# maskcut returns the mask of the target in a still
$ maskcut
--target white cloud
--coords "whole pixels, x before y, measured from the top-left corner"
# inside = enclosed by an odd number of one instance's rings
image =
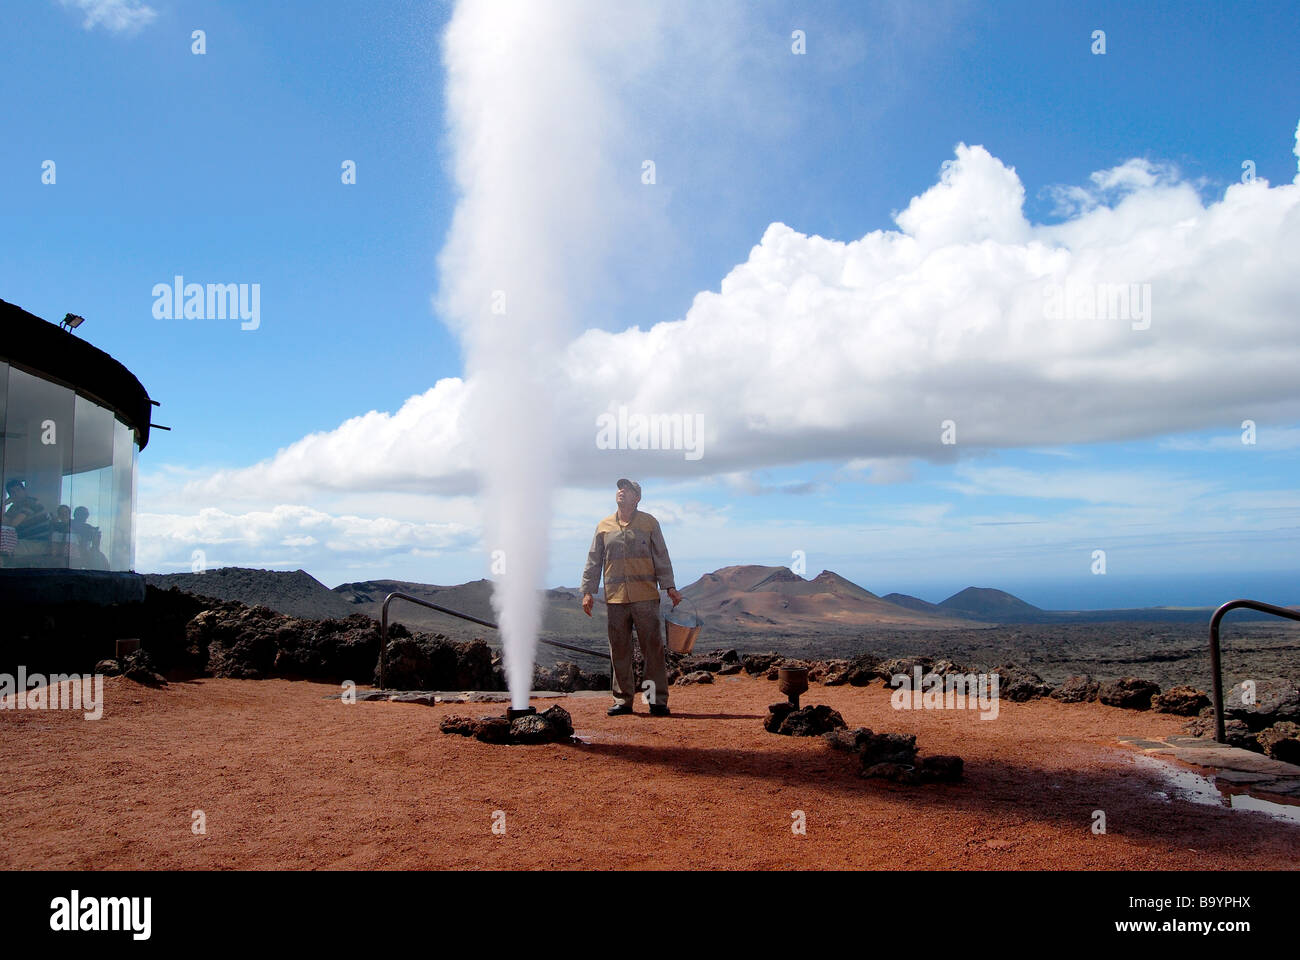
[[[136,0],[58,0],[63,7],[76,9],[84,13],[83,27],[88,31],[100,25],[112,32],[130,32],[141,28],[154,20],[158,14],[154,9]]]
[[[1133,158],[1115,167],[1092,173],[1089,178],[1093,186],[1065,185],[1051,185],[1044,190],[1055,202],[1054,213],[1059,216],[1074,216],[1092,210],[1105,203],[1114,201],[1126,194],[1141,189],[1149,190],[1156,187],[1173,185],[1179,182],[1179,172],[1173,164],[1156,163],[1144,158]]]
[[[561,484],[598,485],[615,476],[699,479],[809,461],[921,459],[944,463],[986,449],[1048,447],[1149,438],[1222,426],[1225,410],[1247,410],[1259,422],[1289,423],[1300,419],[1300,340],[1294,336],[1294,280],[1300,248],[1300,185],[1234,184],[1220,200],[1205,203],[1190,185],[1143,174],[1145,163],[1099,181],[1131,186],[1121,199],[1048,227],[1027,223],[1021,211],[1022,190],[1015,172],[979,147],[961,147],[942,180],[898,214],[899,231],[876,231],[849,243],[805,235],[777,222],[715,291],[701,292],[683,319],[614,333],[591,328],[568,344],[559,370],[547,381],[559,419],[553,455]],[[474,384],[449,378],[390,413],[373,412],[303,439],[261,464],[220,473],[189,491],[199,497],[258,497],[299,503],[308,491],[418,490],[463,495],[476,491],[462,410]],[[595,418],[624,404],[633,412],[700,414],[704,424],[704,456],[688,461],[679,450],[598,450]],[[1127,284],[1151,285],[1150,328],[1137,331],[1129,318],[1048,317],[1045,293],[1053,286],[1083,290]],[[956,421],[957,445],[940,443],[941,421]]]
[[[208,566],[238,565],[240,556],[274,555],[283,557],[274,564],[314,569],[326,565],[380,561],[427,554],[431,551],[460,551],[473,546],[478,535],[463,524],[402,521],[384,517],[333,515],[309,506],[281,505],[268,509],[234,513],[206,506],[194,514],[141,512],[137,517],[137,568],[142,570],[173,571],[190,568],[194,550],[202,550]],[[266,565],[272,561],[262,560],[256,565]]]
[[[1283,451],[1300,449],[1300,428],[1285,427],[1257,426],[1254,444],[1243,443],[1243,431],[1203,439],[1179,437],[1162,440],[1159,445],[1162,450],[1186,452],[1243,452],[1247,454],[1257,451]]]
[[[815,482],[900,482],[916,459],[950,463],[999,448],[1069,451],[1071,445],[1161,437],[1235,426],[1244,417],[1276,425],[1300,421],[1300,340],[1294,336],[1294,280],[1300,243],[1300,185],[1234,184],[1214,202],[1164,168],[1140,160],[1093,178],[1086,191],[1114,193],[1057,225],[1034,225],[1022,216],[1023,189],[1015,172],[980,147],[961,146],[940,180],[897,215],[899,230],[877,231],[848,243],[800,233],[777,222],[716,290],[700,293],[684,317],[643,330],[588,330],[570,341],[548,383],[559,420],[552,456],[559,483],[553,532],[558,544],[584,549],[592,519],[612,510],[609,486],[615,477],[633,475],[647,484],[647,507],[680,528],[682,546],[701,558],[717,553],[717,529],[726,525],[729,556],[752,557],[801,549],[832,551],[842,528],[729,525],[727,515],[694,506],[684,485],[713,482],[744,494],[786,490],[762,480],[763,470],[824,460],[831,468],[809,474]],[[199,479],[180,474],[142,483],[142,506],[166,517],[141,519],[141,570],[151,556],[178,565],[197,541],[264,549],[278,556],[322,557],[379,572],[394,549],[411,558],[445,549],[481,552],[482,494],[472,473],[472,436],[462,414],[475,382],[445,378],[392,413],[373,411],[298,441],[261,463]],[[1130,529],[1180,529],[1175,503],[1208,510],[1222,494],[1198,479],[1138,471],[1020,470],[963,463],[955,485],[960,492],[1082,501],[1050,527],[970,524],[947,545],[953,549],[1024,529],[1060,537]],[[596,417],[622,405],[635,412],[700,414],[704,421],[704,457],[688,461],[680,451],[606,450],[596,447]],[[1135,330],[1129,319],[1049,318],[1043,294],[1050,285],[1151,284],[1150,329]],[[880,516],[863,536],[897,538],[904,515]],[[1292,429],[1260,430],[1260,446],[1294,447]],[[905,516],[941,528],[935,508],[922,503]],[[1204,526],[1228,531],[1239,519],[1221,509]],[[956,420],[957,445],[940,443],[941,421]],[[217,511],[186,517],[196,502]]]
[[[1185,478],[1163,471],[1127,469],[1079,469],[1043,471],[997,466],[981,466],[962,464],[955,469],[958,480],[945,485],[967,495],[1007,496],[1046,499],[1077,500],[1085,503],[1143,507],[1152,510],[1161,510],[1173,504],[1184,506],[1215,491],[1217,484],[1193,478]]]
[[[837,478],[881,485],[910,482],[914,477],[911,461],[903,458],[854,458],[845,464],[837,473]]]

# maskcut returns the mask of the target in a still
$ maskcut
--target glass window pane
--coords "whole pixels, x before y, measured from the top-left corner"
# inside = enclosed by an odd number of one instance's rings
[[[74,437],[74,395],[71,390],[11,367],[6,398],[4,442],[4,501],[2,523],[9,531],[0,531],[0,543],[5,548],[12,544],[13,552],[1,556],[5,566],[22,567],[67,566],[67,547],[53,538],[55,516],[63,494],[63,476],[72,472]]]
[[[134,534],[134,519],[136,504],[136,494],[138,487],[138,458],[139,448],[135,441],[135,434],[132,430],[132,467],[131,504],[129,516],[132,524],[127,537],[130,544],[130,570],[134,572],[136,555],[135,551],[136,545]]]
[[[135,454],[134,433],[125,423],[114,420],[113,439],[113,515],[111,540],[108,552],[111,570],[125,571],[131,568],[133,556],[132,515],[134,500]]]
[[[78,395],[75,408],[76,428],[72,475],[64,480],[65,498],[60,508],[60,519],[67,513],[69,566],[74,568],[107,570],[109,566],[107,554],[111,540],[110,522],[114,505],[113,496],[114,416],[110,411]]]

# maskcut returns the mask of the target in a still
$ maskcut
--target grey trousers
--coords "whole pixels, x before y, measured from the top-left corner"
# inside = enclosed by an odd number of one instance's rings
[[[607,604],[608,635],[612,665],[612,694],[617,704],[631,705],[637,692],[633,687],[632,642],[631,635],[634,624],[645,666],[646,679],[652,683],[653,695],[651,702],[666,705],[668,701],[668,686],[666,672],[664,642],[659,612],[661,600],[656,599],[637,602]]]

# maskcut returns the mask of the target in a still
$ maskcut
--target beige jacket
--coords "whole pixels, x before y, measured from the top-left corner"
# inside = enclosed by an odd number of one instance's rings
[[[581,581],[581,592],[596,595],[603,573],[606,603],[626,603],[659,599],[659,589],[668,590],[676,589],[672,566],[658,521],[650,514],[636,511],[628,524],[621,523],[617,512],[602,520],[597,526]]]

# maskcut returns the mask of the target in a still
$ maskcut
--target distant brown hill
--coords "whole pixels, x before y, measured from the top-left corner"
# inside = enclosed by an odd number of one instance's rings
[[[929,602],[913,596],[899,593],[889,593],[882,598],[887,602],[916,611],[932,614],[938,616],[944,615],[945,611],[937,604]]]
[[[292,572],[222,566],[200,573],[144,574],[146,583],[162,590],[174,588],[190,594],[240,602],[251,606],[262,605],[289,616],[313,619],[342,618],[356,611],[348,601],[301,569]]]
[[[968,625],[964,620],[945,611],[931,612],[910,609],[887,601],[831,571],[824,571],[808,581],[782,566],[743,565],[727,567],[705,575],[681,592],[697,604],[701,615],[709,622],[719,626],[777,630],[880,626],[936,628]]]
[[[886,596],[884,600],[915,611],[941,616],[959,617],[975,621],[1002,623],[1006,622],[1025,623],[1062,620],[1063,614],[1043,610],[1004,591],[992,588],[969,587],[936,604],[908,595],[893,593]]]
[[[1031,620],[1044,615],[1045,611],[1004,591],[992,588],[969,587],[939,603],[939,607],[952,615],[969,617],[973,619],[1000,622],[1015,622]]]

